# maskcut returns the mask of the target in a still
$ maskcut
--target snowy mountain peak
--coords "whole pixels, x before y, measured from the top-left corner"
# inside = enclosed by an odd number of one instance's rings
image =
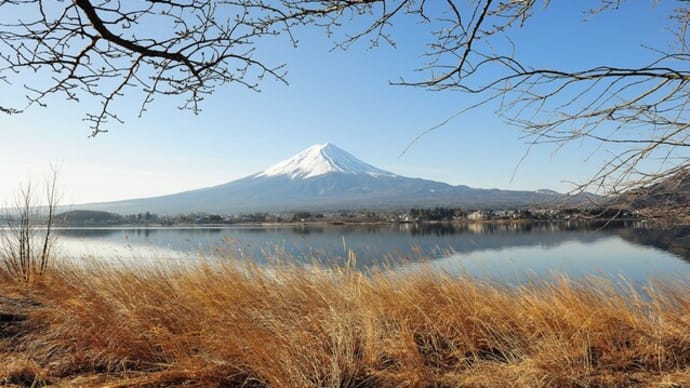
[[[317,144],[310,147],[290,158],[274,165],[256,175],[257,177],[286,175],[293,179],[305,179],[335,172],[348,174],[367,175],[376,177],[381,176],[395,177],[395,174],[379,169],[362,161],[335,145],[326,143],[327,144]]]

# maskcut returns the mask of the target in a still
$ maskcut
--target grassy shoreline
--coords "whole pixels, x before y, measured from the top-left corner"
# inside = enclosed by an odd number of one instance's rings
[[[454,277],[423,270],[411,274],[375,273],[367,276],[345,267],[334,271],[285,265],[269,271],[249,264],[235,263],[179,268],[84,266],[54,268],[29,288],[16,282],[5,273],[0,273],[0,385],[161,386],[298,386],[690,386],[690,295],[686,284],[658,284],[641,294],[633,288],[620,288],[603,279],[575,281],[564,279],[512,288],[466,277]]]

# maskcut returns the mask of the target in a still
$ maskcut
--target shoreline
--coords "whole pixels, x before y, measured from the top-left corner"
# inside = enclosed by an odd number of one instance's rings
[[[554,224],[577,223],[583,224],[606,223],[613,223],[613,224],[634,222],[643,223],[649,223],[649,220],[636,218],[622,218],[612,220],[605,218],[589,219],[553,220],[523,219],[468,220],[433,220],[406,222],[374,221],[314,221],[292,222],[249,222],[227,223],[182,223],[169,225],[165,224],[116,224],[112,225],[104,224],[82,225],[54,225],[53,228],[58,229],[132,228],[221,228],[244,227],[300,227],[308,226],[331,227],[354,226],[413,225],[459,225],[494,224],[498,225],[513,224]],[[682,227],[690,226],[690,223],[676,225]]]

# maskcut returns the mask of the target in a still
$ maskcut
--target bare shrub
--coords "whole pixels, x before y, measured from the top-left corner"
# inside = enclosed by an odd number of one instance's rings
[[[54,215],[58,200],[56,185],[57,172],[53,168],[50,177],[46,182],[45,187],[46,204],[40,206],[31,182],[22,187],[13,206],[6,207],[1,218],[4,219],[5,225],[0,231],[0,262],[11,278],[28,284],[44,274],[51,260],[55,237],[53,230]]]

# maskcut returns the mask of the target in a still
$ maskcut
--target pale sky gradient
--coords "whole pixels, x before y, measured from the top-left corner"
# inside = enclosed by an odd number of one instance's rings
[[[257,55],[274,64],[287,63],[289,87],[267,78],[260,94],[232,84],[205,99],[200,116],[177,110],[180,99],[158,98],[141,119],[137,118],[139,94],[120,102],[125,125],[110,126],[111,131],[90,140],[88,125],[81,120],[92,102],[72,103],[57,96],[49,100],[48,108],[35,107],[20,115],[0,115],[0,205],[16,194],[18,185],[30,179],[37,182],[48,174],[51,162],[59,167],[59,184],[64,204],[114,200],[159,195],[224,183],[259,171],[317,143],[333,143],[372,165],[398,174],[484,188],[529,189],[550,188],[564,193],[572,187],[569,181],[583,181],[601,166],[603,154],[593,154],[593,145],[580,142],[558,150],[543,145],[532,150],[511,181],[514,170],[526,150],[520,131],[497,118],[491,105],[456,118],[447,125],[421,138],[405,155],[400,154],[416,135],[465,107],[473,99],[456,92],[435,92],[389,85],[387,81],[425,76],[411,70],[423,64],[424,28],[401,21],[392,31],[398,47],[368,48],[365,40],[345,51],[330,51],[332,44],[320,29],[299,30],[300,47],[293,49],[282,38],[257,46]],[[564,66],[571,69],[600,64],[644,65],[655,55],[642,45],[659,46],[671,41],[664,17],[673,1],[654,6],[652,1],[625,2],[621,10],[585,19],[583,1],[556,1],[513,35],[520,57],[535,65]],[[0,104],[24,98],[21,79],[11,85],[0,88]]]

